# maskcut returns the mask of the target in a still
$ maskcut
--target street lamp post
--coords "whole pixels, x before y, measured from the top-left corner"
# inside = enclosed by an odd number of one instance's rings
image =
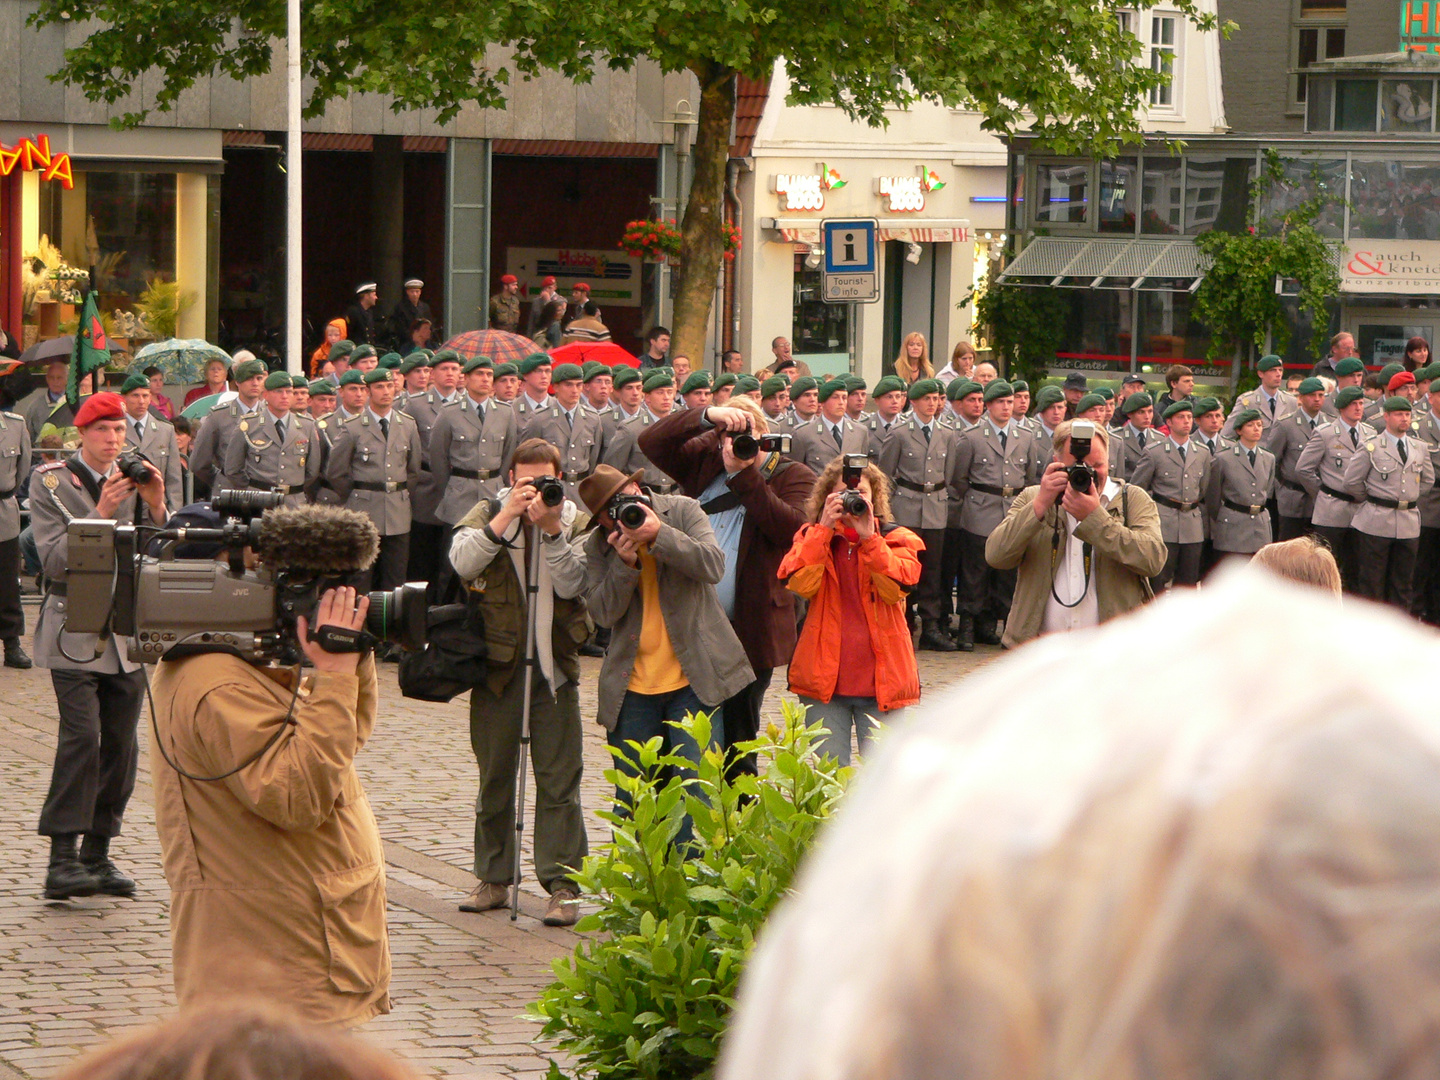
[[[302,194],[301,99],[302,88],[300,0],[287,0],[287,110],[286,195],[287,216],[286,231],[286,367],[293,374],[303,372],[302,341]]]

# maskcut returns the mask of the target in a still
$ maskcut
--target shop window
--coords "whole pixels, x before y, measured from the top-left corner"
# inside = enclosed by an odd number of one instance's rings
[[[1084,224],[1087,216],[1091,167],[1089,161],[1075,164],[1041,163],[1036,164],[1035,202],[1033,222],[1046,224]]]
[[[1155,361],[1203,360],[1210,342],[1204,328],[1193,316],[1194,295],[1186,291],[1142,291],[1137,292],[1139,341],[1138,356]]]
[[[1379,239],[1440,240],[1440,163],[1407,163],[1390,160],[1356,161],[1352,164],[1350,230],[1350,238]]]
[[[1295,28],[1292,43],[1292,54],[1296,70],[1292,82],[1292,105],[1305,105],[1307,98],[1307,76],[1305,70],[1318,61],[1345,56],[1346,28],[1342,26],[1320,26],[1302,25]]]
[[[1183,209],[1183,196],[1181,160],[1147,156],[1144,160],[1142,184],[1140,232],[1149,235],[1175,235],[1181,232]]]
[[[794,277],[792,347],[795,354],[804,356],[815,374],[848,372],[852,329],[850,325],[851,305],[826,303],[822,298],[822,271],[819,265],[813,268],[806,265],[806,255],[797,253],[794,258]]]
[[[1331,78],[1310,77],[1308,85],[1308,101],[1306,105],[1306,129],[1310,132],[1328,132],[1334,130],[1333,105],[1335,80]]]
[[[1152,71],[1163,73],[1169,77],[1169,81],[1159,86],[1153,87],[1150,92],[1150,103],[1152,107],[1166,109],[1174,108],[1176,100],[1174,81],[1177,69],[1178,31],[1178,15],[1150,15],[1149,62]]]
[[[1381,85],[1381,130],[1387,132],[1428,132],[1432,130],[1434,115],[1434,98],[1435,82],[1427,80],[1385,80]]]
[[[1134,158],[1111,161],[1101,161],[1099,165],[1099,232],[1130,234],[1135,233],[1137,196],[1136,185],[1137,164]]]
[[[1111,365],[1128,366],[1131,354],[1131,306],[1135,301],[1132,291],[1103,289],[1061,289],[1061,293],[1072,302],[1062,349],[1057,355],[1060,365],[1104,370]]]
[[[1377,125],[1378,82],[1373,79],[1337,79],[1335,85],[1334,116],[1336,131],[1373,132]]]
[[[1340,238],[1343,229],[1346,170],[1344,159],[1290,158],[1282,161],[1282,179],[1270,188],[1260,209],[1260,220],[1267,229],[1277,229],[1283,216],[1317,196],[1325,200],[1313,225],[1326,237]]]
[[[1193,155],[1185,159],[1185,235],[1195,235],[1215,228],[1232,232],[1242,230],[1247,224],[1251,185],[1257,173],[1254,156],[1228,157]]]

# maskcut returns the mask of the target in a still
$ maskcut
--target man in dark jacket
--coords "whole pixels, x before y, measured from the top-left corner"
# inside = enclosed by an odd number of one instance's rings
[[[418,322],[425,319],[431,323],[432,342],[440,342],[444,340],[441,327],[435,319],[429,304],[420,297],[425,282],[417,277],[405,280],[403,298],[396,303],[389,320],[389,341],[392,346],[403,353],[411,343],[412,331]]]
[[[676,412],[640,431],[637,442],[647,458],[678,483],[683,493],[699,501],[726,556],[726,572],[716,592],[755,673],[755,680],[723,704],[725,747],[757,737],[762,703],[775,667],[788,664],[797,641],[794,598],[776,573],[805,519],[804,507],[815,482],[815,474],[803,464],[766,452],[745,460],[734,455],[733,435],[749,430],[764,432],[768,427],[759,408],[751,403]],[[753,772],[756,764],[751,756],[738,766]]]
[[[359,345],[367,344],[372,346],[380,344],[374,310],[378,302],[377,284],[373,282],[362,282],[355,290],[355,300],[348,308],[345,316],[350,340]]]

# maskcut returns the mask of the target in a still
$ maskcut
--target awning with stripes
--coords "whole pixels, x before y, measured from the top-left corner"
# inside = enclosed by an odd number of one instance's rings
[[[999,275],[999,280],[1024,285],[1047,285],[1076,288],[1103,288],[1121,290],[1170,290],[1191,288],[1202,278],[1207,267],[1205,258],[1192,240],[1040,237],[1033,240]]]

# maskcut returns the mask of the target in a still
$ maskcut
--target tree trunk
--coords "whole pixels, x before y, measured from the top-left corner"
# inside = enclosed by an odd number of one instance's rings
[[[701,85],[697,132],[692,150],[693,178],[682,226],[681,266],[676,274],[671,356],[682,355],[690,357],[694,371],[710,367],[704,352],[718,272],[723,256],[723,197],[730,136],[735,105],[735,70],[718,64],[692,68]]]

